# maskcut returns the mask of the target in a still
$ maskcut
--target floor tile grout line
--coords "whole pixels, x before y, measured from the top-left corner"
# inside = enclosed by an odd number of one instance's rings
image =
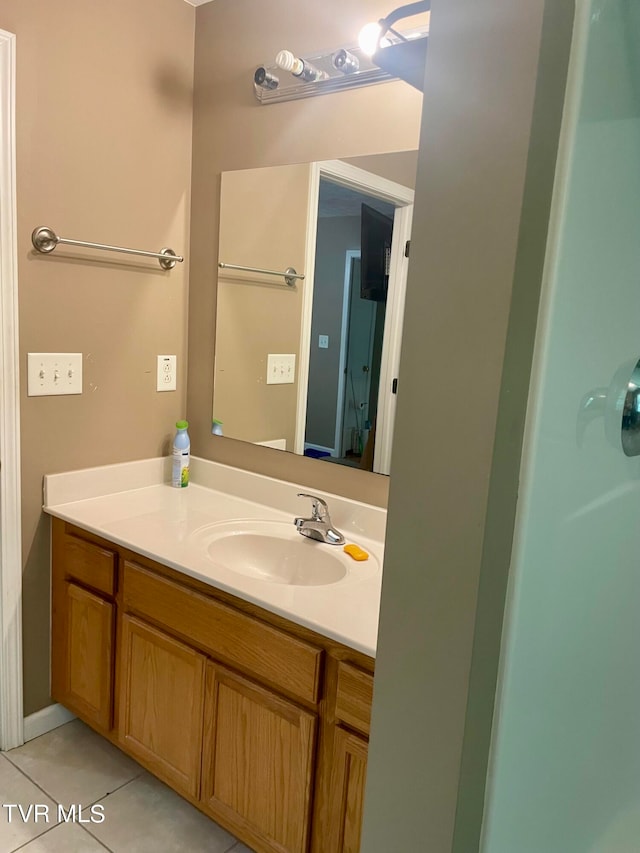
[[[39,840],[45,835],[49,833],[55,829],[58,824],[52,826],[45,830],[41,833],[39,835],[35,836],[11,851],[11,853],[17,853],[17,851],[23,850],[26,846],[34,841]]]
[[[88,806],[92,806],[100,803],[104,800],[113,795],[127,786],[139,779],[143,776],[146,771],[143,769],[141,773],[118,786],[111,791],[108,792],[88,805]]]
[[[80,827],[93,839],[102,847],[109,853],[115,853],[106,844],[97,837],[85,826]]]
[[[5,757],[11,766],[14,768],[57,806],[63,805],[39,783],[28,774],[21,766],[17,764],[10,758],[6,752],[2,752],[0,757]],[[106,793],[97,799],[87,804],[83,804],[83,808],[89,808],[108,799],[111,796],[142,777],[147,771],[138,764],[139,771],[136,775],[124,782],[116,788]],[[19,847],[14,849],[11,853],[16,853],[21,850],[28,844],[44,836],[61,824],[58,821],[55,825],[48,828],[38,835],[33,837]],[[115,853],[108,846],[83,825],[78,824],[82,829],[108,853]],[[225,849],[224,853],[233,853],[233,850],[241,844],[240,840],[235,838],[230,847]]]
[[[19,772],[32,784],[42,792],[49,799],[57,806],[61,804],[44,788],[44,787],[29,776],[19,765],[15,764],[12,760],[7,758],[12,766]]]
[[[40,834],[30,839],[18,847],[13,849],[10,853],[18,853],[18,851],[22,850],[34,841],[40,841],[45,835],[50,833],[60,826],[64,825],[64,823],[56,823],[55,825],[50,827]],[[109,848],[105,846],[100,840],[96,838],[83,826],[79,824],[74,824],[82,830],[86,831],[103,849],[109,853],[115,853]],[[230,851],[226,852],[230,853]]]
[[[39,783],[26,772],[20,765],[16,764],[13,760],[9,759],[6,753],[1,754],[7,758],[12,767],[19,771],[22,775],[42,792],[57,805],[62,805],[66,807],[63,803],[61,803]],[[88,803],[82,805],[86,808],[96,804],[109,795],[114,793],[142,776],[146,772],[144,768],[140,767],[140,772],[128,779],[117,787],[94,800]]]
[[[142,767],[140,773],[124,782],[117,787],[99,797],[95,800],[87,804],[86,807],[90,807],[97,804],[101,802],[108,797],[114,794],[133,782],[141,778],[146,771]]]

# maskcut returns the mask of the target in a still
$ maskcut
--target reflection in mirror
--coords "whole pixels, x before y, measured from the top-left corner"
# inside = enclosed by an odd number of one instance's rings
[[[400,152],[353,159],[229,172],[222,174],[213,415],[226,436],[288,450],[328,462],[388,474],[395,405],[401,333],[417,152]],[[283,271],[292,268],[305,278],[286,282]]]

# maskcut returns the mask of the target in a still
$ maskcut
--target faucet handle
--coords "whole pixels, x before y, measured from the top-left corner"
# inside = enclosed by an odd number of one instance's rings
[[[297,497],[302,497],[309,498],[312,502],[312,516],[313,520],[320,521],[329,519],[328,505],[323,499],[315,495],[304,493],[298,493]]]

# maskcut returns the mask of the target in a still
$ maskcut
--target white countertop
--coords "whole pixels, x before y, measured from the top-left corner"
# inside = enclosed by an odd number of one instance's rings
[[[176,489],[167,484],[167,459],[155,459],[45,476],[44,507],[46,512],[281,616],[368,655],[375,657],[382,574],[383,544],[386,510],[320,492],[316,493],[327,500],[334,525],[351,541],[365,549],[378,564],[353,562],[353,568],[343,580],[322,586],[301,586],[269,582],[234,572],[211,561],[194,534],[211,523],[243,519],[255,519],[292,522],[295,515],[309,515],[310,502],[296,497],[297,492],[310,489],[204,460],[191,458],[192,483],[185,489]],[[316,543],[319,548],[340,547]]]

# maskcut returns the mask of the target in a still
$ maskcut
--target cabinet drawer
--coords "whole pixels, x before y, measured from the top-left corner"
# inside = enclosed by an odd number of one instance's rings
[[[194,591],[157,575],[126,560],[123,573],[123,603],[125,610],[136,613],[154,621],[222,661],[238,667],[294,696],[312,703],[317,703],[322,650],[286,634],[256,619]]]
[[[341,661],[338,665],[338,674],[335,715],[340,720],[358,731],[368,735],[370,726],[371,709],[373,694],[373,675]]]
[[[115,592],[116,553],[95,544],[83,540],[75,536],[68,534],[63,539],[63,563],[65,576],[77,580],[86,585],[109,596],[113,596]]]

